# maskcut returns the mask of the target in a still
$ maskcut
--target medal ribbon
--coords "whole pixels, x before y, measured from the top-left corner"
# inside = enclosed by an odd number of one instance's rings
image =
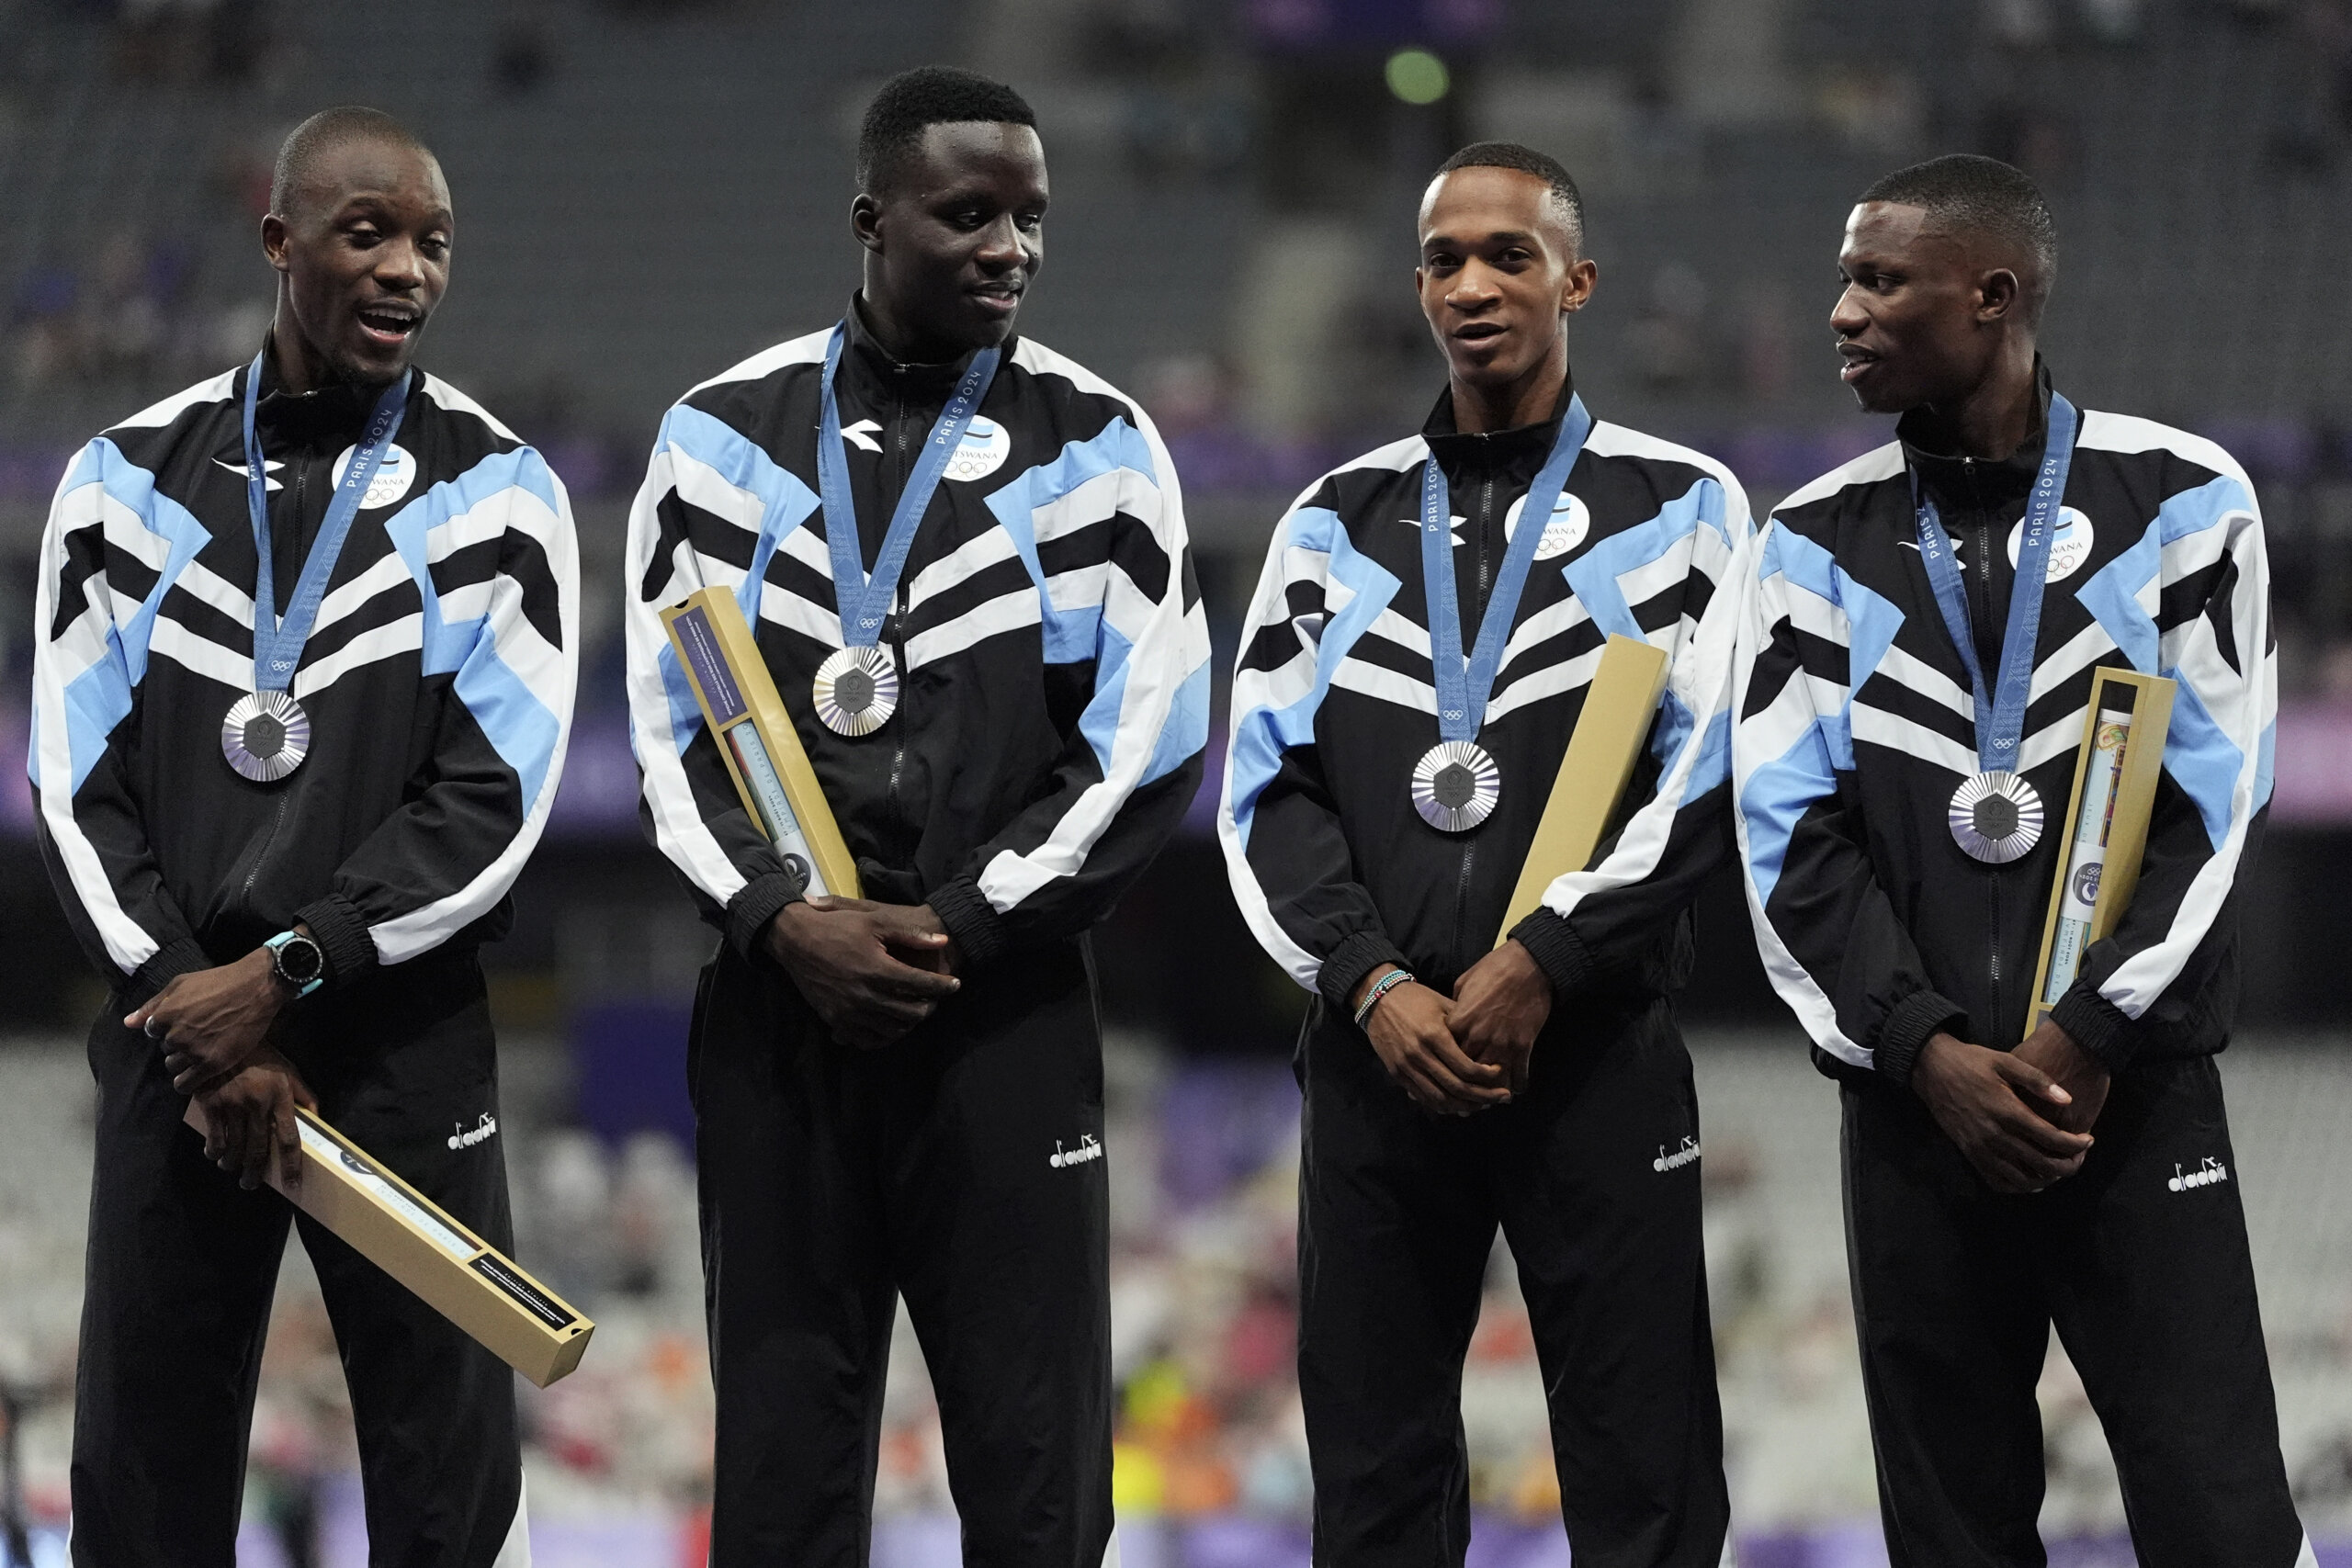
[[[2046,449],[2024,518],[2015,584],[2001,648],[1997,689],[1989,692],[1971,627],[1964,582],[1936,508],[1913,476],[1918,547],[1942,617],[1972,682],[1980,768],[1986,772],[2016,772],[2034,663],[2047,567],[2076,434],[2077,412],[2068,400],[2052,392],[2047,423]],[[1997,548],[1988,527],[1984,548]]]
[[[1441,739],[1446,741],[1473,741],[1478,733],[1532,562],[1555,505],[1593,423],[1579,397],[1572,395],[1551,451],[1523,501],[1517,532],[1510,539],[1481,621],[1472,655],[1464,661],[1453,564],[1448,482],[1433,453],[1423,465],[1421,547]]]
[[[876,646],[921,521],[998,367],[1001,350],[993,346],[977,352],[935,423],[894,512],[870,578],[864,571],[856,517],[834,385],[846,333],[837,325],[829,344],[822,377],[818,457],[820,492],[843,646]]]
[[[249,367],[243,402],[242,425],[250,516],[258,557],[254,602],[253,634],[255,693],[288,690],[326,592],[328,581],[359,508],[403,413],[411,378],[406,369],[379,394],[345,474],[329,504],[319,533],[304,559],[291,603],[282,616],[277,614],[266,473],[256,427],[257,396],[267,346]]]

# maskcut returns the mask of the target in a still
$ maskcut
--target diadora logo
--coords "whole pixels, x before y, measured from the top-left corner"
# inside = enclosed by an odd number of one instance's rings
[[[842,429],[842,434],[844,441],[866,452],[879,454],[881,447],[877,438],[881,428],[877,423],[865,418]]]
[[[459,1122],[458,1129],[447,1140],[447,1147],[453,1151],[472,1147],[495,1135],[498,1124],[492,1114],[483,1112],[473,1128],[466,1128]]]
[[[1101,1159],[1103,1156],[1103,1148],[1091,1134],[1081,1134],[1078,1147],[1065,1151],[1060,1141],[1057,1140],[1055,1153],[1048,1157],[1048,1166],[1057,1169]]]
[[[1681,1141],[1679,1147],[1669,1153],[1663,1145],[1659,1145],[1658,1156],[1653,1163],[1653,1170],[1661,1173],[1668,1172],[1699,1161],[1702,1153],[1700,1145],[1695,1137],[1686,1136]]]
[[[266,490],[273,493],[282,489],[282,483],[274,477],[284,466],[280,460],[265,458],[263,463]],[[215,458],[216,464],[234,475],[242,481],[247,478],[247,470],[243,463]]]
[[[2227,1181],[2229,1178],[2227,1168],[2211,1156],[2203,1158],[2199,1168],[2184,1174],[2178,1163],[2175,1167],[2176,1175],[2167,1181],[2167,1189],[2175,1193]]]

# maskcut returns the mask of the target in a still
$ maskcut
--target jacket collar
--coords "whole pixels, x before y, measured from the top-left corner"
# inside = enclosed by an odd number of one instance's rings
[[[842,358],[843,372],[864,389],[916,402],[944,404],[973,356],[969,354],[949,363],[912,364],[895,359],[875,336],[866,317],[862,294],[854,294],[845,316],[846,338]],[[1017,334],[1009,335],[1001,346],[1004,359],[1010,361],[1018,341]]]
[[[1574,393],[1572,373],[1562,388],[1550,416],[1542,422],[1482,434],[1462,434],[1456,428],[1451,385],[1442,390],[1421,432],[1433,455],[1447,471],[1473,466],[1485,466],[1514,473],[1522,468],[1531,478],[1548,456]]]
[[[333,438],[347,435],[355,437],[361,432],[381,389],[350,382],[334,382],[303,394],[287,390],[273,352],[261,355],[262,378],[256,400],[255,422],[257,430],[284,442],[298,444],[322,444]]]
[[[1895,429],[1908,466],[1929,494],[1952,512],[1990,513],[2020,503],[2032,489],[2044,454],[2052,383],[2046,365],[2037,354],[2035,364],[2037,396],[2033,423],[2024,443],[2007,457],[1999,460],[1973,459],[1928,445],[1927,419],[1917,409],[1902,416]]]

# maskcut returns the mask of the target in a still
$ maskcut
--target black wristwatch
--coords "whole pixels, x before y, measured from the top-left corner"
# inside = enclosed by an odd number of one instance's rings
[[[292,987],[297,997],[307,996],[323,982],[325,965],[322,951],[311,938],[298,931],[288,931],[271,938],[264,944],[270,952],[272,971],[277,978]]]

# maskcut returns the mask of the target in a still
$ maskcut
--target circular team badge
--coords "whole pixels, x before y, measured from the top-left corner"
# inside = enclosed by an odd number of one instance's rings
[[[302,707],[284,691],[269,691],[240,696],[224,716],[220,740],[225,759],[241,776],[256,783],[273,783],[287,777],[304,761],[311,736],[311,724]]]
[[[2095,533],[2090,518],[2077,508],[2061,507],[2057,528],[2051,543],[2044,581],[2052,584],[2072,576],[2090,556],[2095,541]],[[2007,534],[2007,554],[2013,570],[2020,558],[2024,525],[2022,518]]]
[[[836,649],[821,662],[812,683],[812,700],[819,717],[829,728],[846,737],[861,737],[878,729],[893,715],[899,697],[899,678],[890,656],[874,645]]]
[[[1563,491],[1557,497],[1533,555],[1536,560],[1548,560],[1569,553],[1580,546],[1589,535],[1592,517],[1589,507],[1583,500]],[[1507,510],[1504,525],[1507,540],[1515,533],[1526,499],[1523,495]]]
[[[1010,435],[1001,423],[975,415],[944,470],[946,479],[968,482],[987,477],[1000,468],[1011,453]]]
[[[2008,771],[1982,772],[1963,781],[1951,797],[1948,818],[1949,829],[1961,850],[1983,863],[2000,864],[2016,861],[2032,851],[2043,829],[2043,807],[2037,792],[2024,779]]]
[[[361,510],[370,510],[392,505],[405,497],[413,486],[418,472],[418,464],[413,455],[396,444],[387,446],[359,506]],[[345,476],[356,448],[346,446],[335,460],[332,469],[333,482],[339,487]]]
[[[1414,807],[1425,822],[1442,832],[1456,833],[1476,828],[1491,815],[1499,799],[1499,770],[1490,754],[1472,741],[1446,741],[1430,748],[1417,763],[1409,788]]]

